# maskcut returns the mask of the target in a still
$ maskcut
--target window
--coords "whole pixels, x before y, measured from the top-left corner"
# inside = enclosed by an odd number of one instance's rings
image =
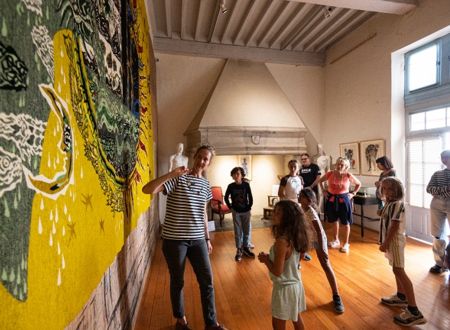
[[[405,55],[405,85],[404,96],[406,115],[407,161],[406,166],[407,172],[406,195],[409,206],[424,209],[428,208],[432,196],[426,192],[426,187],[433,173],[443,167],[439,156],[443,149],[450,148],[450,34],[411,51]],[[415,208],[414,212],[419,211]]]
[[[438,83],[438,68],[439,64],[438,59],[438,44],[432,44],[418,50],[415,50],[406,56],[406,69],[408,73],[406,83],[409,92],[411,92]]]
[[[410,132],[423,131],[441,128],[444,128],[450,126],[450,121],[448,120],[450,117],[450,107],[448,108],[443,108],[415,113],[409,115],[409,128]]]
[[[433,173],[442,168],[440,158],[440,154],[443,148],[443,141],[441,137],[436,137],[432,138],[427,138],[408,141],[408,176],[409,178],[407,188],[408,199],[411,206],[428,208],[431,200],[431,195],[426,192],[426,187]]]

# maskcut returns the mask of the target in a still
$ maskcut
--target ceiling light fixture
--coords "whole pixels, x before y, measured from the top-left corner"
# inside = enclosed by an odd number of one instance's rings
[[[228,11],[227,7],[226,6],[226,1],[224,0],[220,0],[220,9],[222,13],[222,14],[226,14]]]

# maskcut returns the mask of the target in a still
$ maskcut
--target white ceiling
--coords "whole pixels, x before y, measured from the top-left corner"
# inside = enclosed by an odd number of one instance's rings
[[[311,65],[324,65],[326,50],[377,13],[402,15],[416,7],[416,0],[307,0],[299,1],[269,0],[146,0],[150,10],[154,47],[156,52],[182,54],[209,57],[228,58],[279,63]]]

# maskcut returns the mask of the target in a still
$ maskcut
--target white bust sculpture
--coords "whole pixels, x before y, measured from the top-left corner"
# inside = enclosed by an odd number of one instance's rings
[[[170,156],[169,165],[169,171],[171,171],[176,168],[182,166],[186,166],[187,168],[188,162],[188,157],[186,157],[183,153],[184,147],[183,143],[178,143],[177,146],[177,152],[174,154]]]
[[[331,164],[331,157],[326,155],[323,149],[322,143],[317,145],[318,150],[318,154],[317,157],[316,162],[320,169],[322,174],[325,174],[328,170],[332,169],[330,168]]]

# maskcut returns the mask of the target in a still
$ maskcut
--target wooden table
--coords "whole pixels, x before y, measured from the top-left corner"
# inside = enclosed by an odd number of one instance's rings
[[[376,196],[371,196],[355,195],[353,198],[353,203],[357,205],[360,205],[361,209],[361,214],[353,213],[361,218],[361,237],[364,237],[364,219],[366,219],[370,221],[378,221],[381,219],[377,218],[372,218],[364,215],[364,206],[367,205],[377,205],[378,203]]]

